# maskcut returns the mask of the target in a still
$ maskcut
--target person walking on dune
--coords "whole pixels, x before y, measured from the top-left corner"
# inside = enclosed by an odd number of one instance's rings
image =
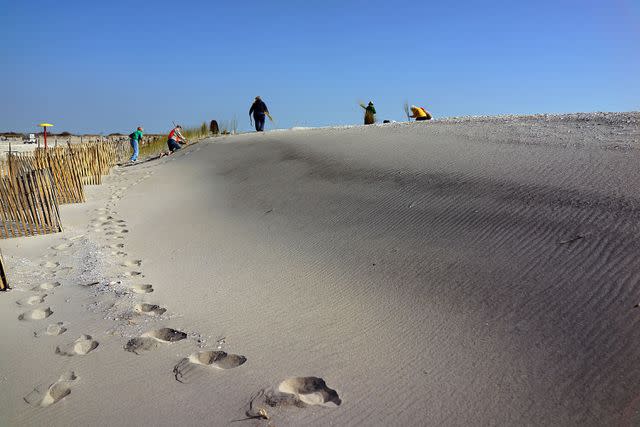
[[[256,97],[249,111],[250,119],[253,114],[253,119],[255,123],[255,128],[257,132],[264,132],[265,116],[268,116],[271,121],[272,119],[266,105],[258,95]]]
[[[425,109],[422,107],[417,107],[413,104],[410,108],[412,113],[409,117],[413,118],[417,121],[423,121],[432,119],[432,115]]]
[[[373,124],[375,123],[375,119],[376,111],[373,103],[371,102],[370,101],[366,107],[363,103],[359,105],[365,110],[364,119],[364,124],[367,125]]]
[[[141,144],[143,136],[143,129],[140,125],[137,130],[129,135],[131,145],[133,152],[129,162],[133,163],[137,161],[139,154],[139,145]]]
[[[171,153],[181,148],[181,145],[186,145],[187,141],[181,133],[180,130],[183,128],[179,125],[176,125],[170,132],[168,136],[168,142],[167,140],[168,147]]]

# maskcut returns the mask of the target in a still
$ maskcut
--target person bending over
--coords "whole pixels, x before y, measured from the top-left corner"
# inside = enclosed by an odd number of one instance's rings
[[[416,107],[414,104],[410,107],[412,114],[410,117],[415,119],[417,121],[423,121],[432,119],[432,115],[425,109],[422,107]]]
[[[180,132],[182,128],[180,125],[176,125],[171,131],[168,136],[168,147],[171,153],[175,151],[180,149],[182,145],[186,145],[187,141],[185,137]]]

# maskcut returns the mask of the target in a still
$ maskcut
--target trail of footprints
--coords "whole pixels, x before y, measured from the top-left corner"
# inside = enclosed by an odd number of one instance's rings
[[[108,243],[106,247],[112,256],[127,257],[125,246],[121,241],[128,232],[125,220],[116,218],[112,207],[108,206],[97,210],[97,215],[90,223],[88,229],[89,233],[101,234]],[[45,304],[48,296],[61,286],[61,281],[49,281],[38,284],[30,289],[37,294],[27,296],[16,301],[17,306],[27,310],[18,314],[18,320],[25,322],[39,322],[54,314],[53,310]],[[58,402],[70,394],[72,386],[77,379],[75,372],[68,372],[46,387],[39,386],[23,398],[27,403],[39,407],[47,407]],[[55,354],[66,357],[87,356],[99,347],[99,342],[89,335],[84,334],[74,340],[61,343],[55,347]],[[51,259],[74,248],[74,241],[85,236],[81,235],[51,247],[52,252],[44,256],[45,260],[39,264],[40,270],[49,276],[56,276],[61,272],[69,272],[72,268],[63,266],[57,261]],[[186,334],[166,328],[144,334],[140,339],[156,342],[171,342],[186,338]],[[63,335],[68,329],[64,322],[55,322],[33,332],[34,337],[55,337]],[[142,260],[125,258],[118,265],[126,270],[121,275],[127,278],[136,278],[142,276],[141,272],[136,270],[142,265]],[[134,312],[141,316],[160,317],[167,309],[154,304],[140,303],[135,305]],[[134,284],[130,286],[130,291],[136,294],[146,294],[153,291],[152,285]],[[112,197],[112,201],[122,197],[117,191]],[[89,288],[100,282],[82,285]]]
[[[38,324],[54,314],[54,310],[46,304],[47,298],[55,292],[61,285],[61,281],[53,280],[43,282],[34,286],[29,290],[35,293],[19,299],[15,302],[23,311],[17,315],[17,319],[22,322],[31,322]],[[64,374],[57,380],[44,388],[41,384],[24,397],[25,402],[38,407],[47,407],[59,401],[71,393],[71,387],[77,378],[73,371]],[[72,267],[62,266],[59,261],[50,260],[59,254],[71,250],[74,245],[74,241],[83,236],[77,236],[50,248],[52,252],[45,255],[45,260],[39,264],[40,272],[47,276],[57,278],[59,274],[71,272]],[[66,355],[85,355],[92,351],[98,346],[98,342],[85,334],[69,345],[56,347],[55,353]],[[68,331],[64,323],[59,321],[48,325],[33,332],[33,336],[37,338],[48,336],[57,337]]]
[[[292,377],[284,380],[275,387],[261,389],[250,398],[245,411],[246,419],[270,419],[269,412],[272,408],[292,406],[303,407],[310,405],[339,406],[342,402],[336,391],[328,387],[321,377]],[[118,218],[114,208],[116,201],[121,199],[127,187],[123,186],[114,191],[105,208],[96,209],[97,216],[88,225],[88,232],[105,240],[104,249],[113,256],[121,259],[117,264],[123,271],[119,275],[132,283],[127,285],[128,291],[142,298],[154,291],[153,285],[135,282],[144,276],[141,270],[143,260],[128,257],[123,240],[129,231],[125,220]],[[221,339],[216,350],[199,350],[178,361],[172,370],[176,381],[185,384],[205,377],[210,371],[235,369],[248,362],[244,355],[226,353],[222,348],[225,339]],[[163,346],[188,339],[186,332],[166,327],[148,331],[128,340],[124,345],[124,350],[139,356]],[[18,316],[19,321],[32,322],[42,321],[55,313],[45,304],[47,297],[62,284],[58,281],[48,281],[31,288],[36,294],[17,300],[16,304],[23,308],[30,308]],[[71,370],[46,387],[39,386],[23,398],[25,402],[38,407],[47,407],[60,401],[71,393],[71,388],[78,378]],[[98,341],[86,334],[56,346],[55,354],[66,357],[87,356],[99,347]],[[167,309],[161,306],[141,301],[134,304],[132,313],[139,316],[149,317],[161,320]],[[64,322],[56,322],[34,332],[35,337],[64,335],[67,329]],[[62,267],[58,261],[46,260],[39,265],[44,271],[54,274],[60,270],[69,271],[68,267]],[[73,248],[75,239],[85,236],[81,235],[50,248],[55,252],[50,257]],[[136,181],[134,185],[149,177],[148,174]],[[89,288],[100,282],[83,285]]]

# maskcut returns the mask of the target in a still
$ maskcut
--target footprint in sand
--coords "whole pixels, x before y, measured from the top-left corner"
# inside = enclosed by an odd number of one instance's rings
[[[18,316],[18,320],[25,321],[35,321],[42,320],[50,316],[54,312],[48,307],[44,308],[37,308],[23,313]]]
[[[152,304],[142,303],[140,304],[136,304],[134,308],[135,312],[152,316],[160,316],[166,312],[166,308],[161,307],[158,305]]]
[[[202,351],[193,353],[187,358],[182,359],[174,368],[173,371],[175,378],[178,382],[185,383],[189,382],[194,378],[204,375],[204,370],[209,367],[213,367],[217,369],[224,370],[235,368],[245,363],[247,359],[245,356],[230,354],[223,351]]]
[[[43,390],[37,387],[33,391],[23,398],[28,404],[39,407],[47,407],[59,401],[71,393],[71,384],[78,378],[73,371],[63,374],[56,382],[55,382],[45,389]]]
[[[129,340],[124,347],[125,350],[134,353],[138,355],[142,352],[152,350],[158,347],[159,343],[158,341],[152,338],[137,337]]]
[[[182,340],[187,338],[187,334],[181,331],[176,330],[171,328],[163,328],[156,330],[147,332],[141,335],[141,337],[147,337],[155,339],[161,342],[174,342]]]
[[[44,301],[47,296],[47,294],[42,294],[40,295],[36,295],[27,297],[16,301],[16,304],[22,306],[36,305],[44,302]]]
[[[67,273],[73,270],[73,267],[67,266],[63,266],[65,267],[61,267],[54,271],[54,273]]]
[[[73,244],[71,243],[65,243],[55,246],[51,247],[51,249],[59,251],[63,251],[73,246]]]
[[[189,362],[200,365],[209,366],[219,369],[230,369],[235,368],[245,363],[247,359],[246,357],[241,355],[229,354],[223,351],[203,351],[192,353],[188,358]]]
[[[111,255],[114,255],[122,257],[128,256],[128,253],[121,251],[113,251],[112,250]]]
[[[296,377],[283,380],[278,387],[278,391],[282,393],[292,395],[302,402],[308,405],[337,406],[341,405],[341,399],[336,391],[328,387],[322,378],[314,377]]]
[[[60,263],[58,262],[46,261],[41,263],[40,262],[40,267],[45,268],[52,269],[56,268],[60,266]]]
[[[58,282],[46,282],[32,288],[33,291],[42,291],[51,290],[62,285]]]
[[[301,408],[318,405],[329,407],[338,407],[342,402],[337,392],[327,386],[325,382],[322,378],[312,377],[294,377],[281,382],[275,391],[273,388],[264,389],[252,396],[249,402],[248,407],[245,413],[248,419],[269,419],[268,411],[268,407],[274,408],[292,406]]]
[[[40,331],[34,332],[34,337],[49,336],[58,336],[62,334],[67,331],[67,329],[62,321],[57,323],[48,325],[47,328]]]
[[[68,344],[64,346],[56,346],[55,354],[67,356],[85,355],[91,352],[98,347],[99,343],[92,339],[91,335],[82,335],[72,343]]]
[[[141,272],[137,271],[128,271],[121,274],[125,277],[134,277],[141,276],[142,274]]]
[[[142,260],[125,260],[124,262],[120,264],[121,266],[126,267],[137,267],[141,266],[142,262]]]
[[[154,291],[152,285],[148,284],[135,284],[137,285],[133,285],[129,288],[135,293],[140,294],[145,294],[150,293]]]
[[[125,350],[136,354],[140,354],[140,352],[155,349],[159,343],[168,343],[180,341],[187,338],[187,334],[177,330],[169,328],[162,328],[157,330],[147,332],[136,338],[130,339],[124,347]]]
[[[125,234],[129,232],[129,230],[127,229],[123,229],[119,230],[115,230],[109,231],[104,234],[109,235]]]
[[[108,245],[109,248],[114,249],[120,249],[124,248],[125,245],[122,243],[117,243],[119,244],[114,244]]]

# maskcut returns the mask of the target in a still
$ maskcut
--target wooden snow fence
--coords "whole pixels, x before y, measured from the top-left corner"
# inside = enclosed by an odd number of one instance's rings
[[[72,164],[72,169],[79,174],[82,184],[89,185],[98,185],[102,183],[102,176],[107,175],[118,160],[118,152],[115,143],[105,142],[100,143],[70,144],[66,147],[58,147],[57,149],[62,157],[67,157]],[[46,150],[40,149],[35,152],[42,152]]]
[[[98,143],[72,144],[46,149],[37,149],[32,153],[8,153],[5,160],[0,160],[0,238],[28,236],[62,231],[58,206],[67,203],[80,203],[85,201],[83,185],[96,185],[102,183],[102,176],[108,174],[112,168],[127,152],[113,142],[100,142]]]
[[[49,169],[20,170],[4,169],[5,164],[1,164],[0,169],[0,237],[5,238],[44,234],[62,231],[55,186]],[[6,164],[12,164],[10,159]]]

